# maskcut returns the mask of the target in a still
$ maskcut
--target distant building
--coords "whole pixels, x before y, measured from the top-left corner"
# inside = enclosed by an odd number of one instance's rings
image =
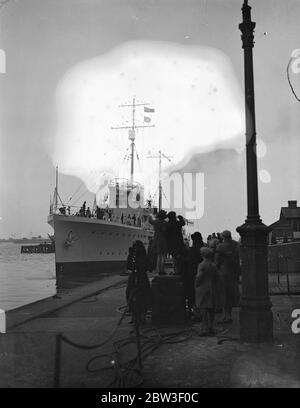
[[[300,240],[300,207],[297,206],[297,200],[289,200],[288,203],[288,207],[282,207],[280,212],[280,216],[279,220],[270,225],[272,231],[270,235],[270,239],[272,244],[287,242],[295,241],[296,240]]]

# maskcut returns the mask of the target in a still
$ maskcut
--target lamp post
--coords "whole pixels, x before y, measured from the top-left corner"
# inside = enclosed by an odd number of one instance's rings
[[[248,0],[245,0],[242,8],[243,22],[238,26],[242,33],[241,37],[244,51],[244,73],[245,95],[246,141],[247,190],[247,218],[244,224],[236,229],[241,236],[242,280],[242,294],[240,314],[240,337],[242,341],[251,342],[259,342],[272,341],[273,337],[273,318],[272,314],[268,288],[268,235],[271,229],[263,224],[259,215],[257,168],[256,141],[255,108],[254,92],[253,63],[254,31],[256,23],[251,21],[251,8],[248,4]]]

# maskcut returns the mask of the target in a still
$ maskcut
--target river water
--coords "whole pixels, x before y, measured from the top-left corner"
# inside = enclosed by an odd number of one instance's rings
[[[9,243],[0,243],[0,308],[4,310],[10,310],[41,299],[54,295],[56,291],[55,264],[55,254],[21,254],[21,244]]]
[[[21,244],[16,244],[11,243],[0,243],[0,309],[6,310],[10,310],[56,294],[57,290],[57,285],[55,271],[55,254],[21,254]],[[288,292],[288,288],[295,293],[300,293],[300,273],[291,273],[287,276],[284,272],[280,274],[270,274],[269,278],[270,294],[283,294]],[[59,292],[81,285],[91,282],[91,278],[87,272],[87,276],[78,280],[77,278],[70,280],[62,285],[60,282]]]

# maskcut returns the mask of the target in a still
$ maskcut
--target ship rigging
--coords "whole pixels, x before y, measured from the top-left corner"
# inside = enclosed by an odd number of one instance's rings
[[[123,108],[127,107],[131,107],[132,109],[132,124],[129,126],[123,126],[111,127],[112,130],[127,129],[128,129],[128,133],[129,137],[128,138],[131,142],[130,146],[131,150],[130,158],[131,162],[130,175],[130,182],[133,183],[134,179],[134,158],[136,150],[135,142],[136,134],[136,129],[140,128],[144,128],[155,127],[155,125],[154,124],[150,125],[137,125],[136,122],[136,108],[140,106],[144,106],[144,112],[152,112],[156,111],[152,108],[145,109],[145,107],[149,106],[149,103],[136,103],[136,100],[134,96],[132,103],[130,104],[123,104],[118,106]]]

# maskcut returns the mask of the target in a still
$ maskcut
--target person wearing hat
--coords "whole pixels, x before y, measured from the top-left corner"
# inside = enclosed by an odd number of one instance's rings
[[[211,238],[208,244],[208,246],[214,253],[215,254],[217,246],[218,246],[219,242],[220,241],[216,238]]]
[[[172,256],[174,263],[174,274],[182,274],[182,267],[184,259],[186,252],[186,248],[184,242],[182,231],[182,228],[185,224],[185,219],[181,216],[176,217],[176,212],[172,211],[167,214],[168,220],[166,233],[168,252]]]
[[[232,239],[231,232],[226,230],[221,233],[223,242],[217,245],[215,257],[218,273],[218,287],[220,306],[223,310],[224,316],[222,322],[225,323],[232,323],[232,308],[239,306],[239,298],[240,298],[238,285],[238,281],[240,273],[240,264],[238,243]]]
[[[223,239],[220,233],[218,231],[217,236],[217,238],[219,242],[219,243],[223,242]]]
[[[213,262],[214,258],[214,253],[210,248],[202,247],[200,251],[203,261],[198,265],[195,283],[196,307],[201,319],[202,331],[202,335],[214,334],[214,323],[216,303],[216,283],[217,269],[215,263]]]
[[[200,250],[204,245],[201,233],[199,232],[195,232],[190,236],[193,242],[191,247],[189,248],[187,256],[187,267],[184,273],[184,278],[185,296],[186,296],[189,313],[191,314],[195,306],[195,279],[197,272],[198,265],[202,262],[203,259],[200,253]]]
[[[154,237],[152,243],[152,250],[156,257],[156,265],[158,274],[161,275],[165,274],[164,269],[165,259],[167,251],[166,227],[166,220],[167,215],[166,211],[160,210],[157,215],[157,219],[153,219],[151,215],[149,218],[149,222],[154,228]]]

